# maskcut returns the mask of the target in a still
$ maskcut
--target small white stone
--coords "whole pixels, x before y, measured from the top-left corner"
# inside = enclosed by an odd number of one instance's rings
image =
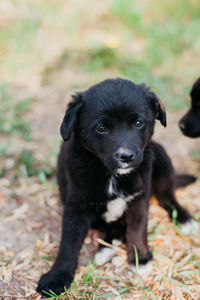
[[[191,219],[191,220],[185,223],[181,224],[181,231],[184,232],[182,233],[186,235],[195,234],[199,231],[199,226],[198,222],[193,219]]]
[[[121,300],[122,299],[120,295],[116,296],[114,300]]]

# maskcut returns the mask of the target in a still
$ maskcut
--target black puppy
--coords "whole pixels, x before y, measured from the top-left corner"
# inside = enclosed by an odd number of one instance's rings
[[[191,107],[188,111],[182,118],[179,123],[179,126],[182,131],[186,136],[194,138],[199,137],[200,137],[200,78],[198,78],[193,85],[192,89],[190,93],[191,99]]]
[[[156,95],[144,85],[137,85],[130,81],[122,79],[110,79],[97,84],[86,91],[73,96],[73,100],[69,105],[61,126],[61,135],[65,141],[62,146],[58,162],[58,181],[62,200],[64,207],[61,243],[56,260],[50,271],[42,276],[38,284],[37,290],[42,293],[51,290],[56,293],[62,293],[64,287],[68,287],[73,279],[81,246],[89,228],[94,227],[104,231],[106,241],[118,245],[125,240],[127,247],[128,261],[131,265],[135,265],[134,245],[137,249],[140,266],[145,265],[153,259],[147,244],[147,226],[149,199],[152,191],[156,195],[160,203],[167,211],[171,218],[173,209],[178,211],[178,222],[191,225],[191,215],[177,203],[174,193],[175,177],[172,165],[164,149],[158,144],[151,141],[154,129],[155,119],[159,120],[163,126],[166,126],[166,114],[163,105]],[[97,264],[101,265],[107,261],[113,253],[108,252],[108,248],[101,248],[96,257]]]

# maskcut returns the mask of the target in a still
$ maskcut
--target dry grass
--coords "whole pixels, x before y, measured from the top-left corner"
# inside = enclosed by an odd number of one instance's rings
[[[81,252],[80,266],[77,270],[74,282],[69,290],[57,299],[176,299],[200,299],[200,258],[199,254],[200,240],[199,233],[189,236],[183,236],[177,226],[170,222],[164,210],[158,206],[156,200],[152,198],[150,209],[148,236],[149,244],[154,256],[154,264],[153,271],[145,279],[133,273],[127,263],[125,245],[121,247],[111,262],[102,267],[97,268],[91,262],[98,243],[103,241],[98,240],[97,232],[91,232],[86,239]],[[41,185],[36,178],[18,180],[18,185],[13,188],[8,179],[0,179],[1,189],[0,201],[2,222],[0,228],[4,244],[0,247],[1,259],[0,277],[1,279],[0,288],[2,299],[41,299],[35,291],[36,284],[41,274],[49,269],[55,258],[58,245],[61,219],[56,186],[51,181],[46,185]],[[185,206],[195,215],[196,219],[200,221],[199,181],[189,187],[178,191],[177,195],[181,203]],[[51,295],[53,299],[58,297]]]

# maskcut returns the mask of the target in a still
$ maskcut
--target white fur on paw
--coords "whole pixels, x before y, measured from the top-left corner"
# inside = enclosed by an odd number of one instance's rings
[[[106,263],[111,260],[111,258],[115,255],[117,250],[113,248],[103,247],[105,248],[99,249],[101,250],[97,253],[96,253],[95,257],[95,261],[97,266],[101,266],[105,264]]]
[[[153,260],[150,260],[147,264],[143,265],[139,265],[137,269],[133,264],[131,267],[133,272],[139,274],[140,276],[145,277],[149,275],[152,270],[153,266]]]
[[[182,233],[186,235],[193,234],[197,233],[199,230],[199,226],[198,222],[193,219],[191,219],[191,220],[185,223],[181,224],[181,231],[184,232]]]
[[[99,252],[96,253],[95,257],[95,261],[97,266],[101,266],[110,261],[115,254],[117,253],[117,249],[113,248],[104,247],[102,248],[101,248]],[[112,240],[112,245],[115,246],[119,246],[123,243],[119,240],[115,239]]]
[[[112,245],[114,246],[118,246],[122,245],[122,242],[120,240],[114,239],[112,241]]]
[[[116,256],[112,258],[112,263],[115,267],[119,267],[124,265],[125,261],[125,258],[121,256]]]

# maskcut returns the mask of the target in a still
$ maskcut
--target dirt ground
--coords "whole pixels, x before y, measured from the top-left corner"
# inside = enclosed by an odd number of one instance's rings
[[[0,249],[1,259],[0,280],[0,299],[39,299],[40,297],[35,290],[40,275],[49,269],[55,257],[60,237],[60,231],[62,208],[59,201],[57,186],[52,180],[45,184],[41,184],[36,177],[19,178],[17,185],[12,185],[9,176],[0,179],[1,192],[0,197],[0,216],[1,220],[0,229],[1,240]],[[173,290],[180,287],[173,282],[167,279],[170,273],[181,283],[179,267],[175,263],[182,261],[181,270],[186,272],[191,267],[191,263],[186,263],[191,257],[195,258],[192,268],[194,274],[184,277],[185,290],[181,292],[181,297],[172,299],[181,299],[189,286],[188,299],[200,299],[195,295],[200,294],[199,254],[200,248],[200,234],[186,237],[179,234],[174,224],[169,221],[165,212],[153,201],[150,208],[149,227],[149,239],[150,247],[155,250],[154,254],[156,265],[151,275],[146,280],[146,285],[152,289],[159,299],[169,299]],[[55,91],[50,88],[44,88],[34,97],[38,100],[33,102],[26,117],[32,121],[32,141],[25,145],[33,150],[38,159],[42,157],[51,158],[51,153],[58,150],[59,138],[58,129],[62,119],[67,99],[72,90],[59,90]],[[188,139],[181,134],[177,127],[177,120],[180,116],[176,114],[171,114],[168,119],[169,126],[164,130],[159,124],[156,129],[155,139],[164,145],[172,158],[178,172],[190,172],[200,178],[200,162],[195,160],[192,156],[193,151],[200,149],[200,141]],[[200,222],[200,203],[199,199],[200,189],[199,178],[194,184],[177,192],[179,200]],[[125,253],[119,252],[113,263],[94,270],[98,276],[122,276],[129,279],[133,277],[128,270]],[[86,239],[80,260],[80,266],[76,274],[76,280],[80,281],[87,269],[89,253],[94,254],[97,244],[97,233],[90,233]],[[107,280],[106,284],[101,281],[98,294],[107,291],[113,291],[112,285]],[[122,299],[142,299],[139,289]],[[18,147],[10,151],[18,151],[24,145],[21,139],[15,138],[15,142]],[[5,159],[3,165],[12,165],[11,159]],[[115,292],[111,299],[121,299]],[[52,165],[56,166],[56,154],[52,160]],[[161,269],[163,273],[163,278],[157,279]],[[3,135],[2,141],[7,139]],[[158,287],[161,281],[163,286]]]

